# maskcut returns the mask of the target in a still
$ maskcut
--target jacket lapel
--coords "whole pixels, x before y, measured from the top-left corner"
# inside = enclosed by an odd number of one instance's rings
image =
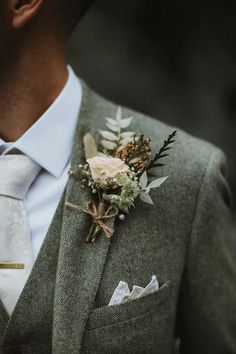
[[[79,353],[81,347],[82,339],[88,317],[92,309],[94,301],[102,276],[110,244],[110,241],[102,235],[93,243],[89,244],[85,243],[85,239],[89,230],[91,223],[90,217],[84,213],[68,209],[64,206],[63,220],[60,247],[59,252],[54,305],[53,344],[53,353],[62,353],[66,352],[75,353]],[[82,142],[84,133],[89,130],[93,131],[95,124],[99,123],[95,117],[93,95],[89,90],[87,86],[82,81],[83,87],[83,96],[82,105],[75,138],[72,159],[72,168],[84,163],[84,158]],[[70,202],[81,206],[85,206],[86,202],[92,198],[87,188],[83,188],[81,181],[70,175],[65,198],[65,202]],[[113,226],[114,220],[112,220],[109,226]]]
[[[0,301],[0,344],[2,339],[2,338],[8,322],[10,317],[6,311],[4,306],[1,300]]]

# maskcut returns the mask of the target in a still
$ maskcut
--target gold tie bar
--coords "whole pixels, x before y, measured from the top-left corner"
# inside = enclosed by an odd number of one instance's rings
[[[24,269],[24,265],[23,263],[7,262],[0,262],[0,269]]]

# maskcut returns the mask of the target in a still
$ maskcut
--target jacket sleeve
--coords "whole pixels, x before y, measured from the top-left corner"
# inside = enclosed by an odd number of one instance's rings
[[[220,150],[216,149],[211,157],[203,178],[199,194],[190,236],[184,272],[181,284],[178,312],[177,331],[180,338],[180,354],[236,354],[236,348],[236,240],[232,238],[230,203],[230,192],[225,177],[225,157]]]

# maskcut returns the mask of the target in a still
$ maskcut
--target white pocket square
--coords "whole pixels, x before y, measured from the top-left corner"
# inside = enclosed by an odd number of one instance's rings
[[[148,284],[145,288],[135,285],[134,284],[133,288],[131,292],[130,291],[127,283],[123,281],[120,281],[113,294],[108,305],[108,306],[121,304],[122,303],[144,296],[159,290],[159,284],[155,275],[153,275],[150,282]]]

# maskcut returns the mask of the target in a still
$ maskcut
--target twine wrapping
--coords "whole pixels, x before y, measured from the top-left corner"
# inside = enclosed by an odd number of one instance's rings
[[[66,207],[83,212],[91,216],[93,221],[93,224],[91,228],[88,236],[86,239],[87,242],[93,241],[98,230],[94,229],[94,225],[98,226],[99,228],[103,230],[106,236],[106,237],[110,239],[113,235],[114,233],[114,229],[108,226],[104,221],[107,220],[111,219],[117,216],[119,212],[118,208],[117,207],[113,205],[107,206],[104,202],[100,202],[97,207],[96,202],[92,201],[87,202],[85,209],[84,207],[80,207],[74,204],[67,202],[65,203]]]

